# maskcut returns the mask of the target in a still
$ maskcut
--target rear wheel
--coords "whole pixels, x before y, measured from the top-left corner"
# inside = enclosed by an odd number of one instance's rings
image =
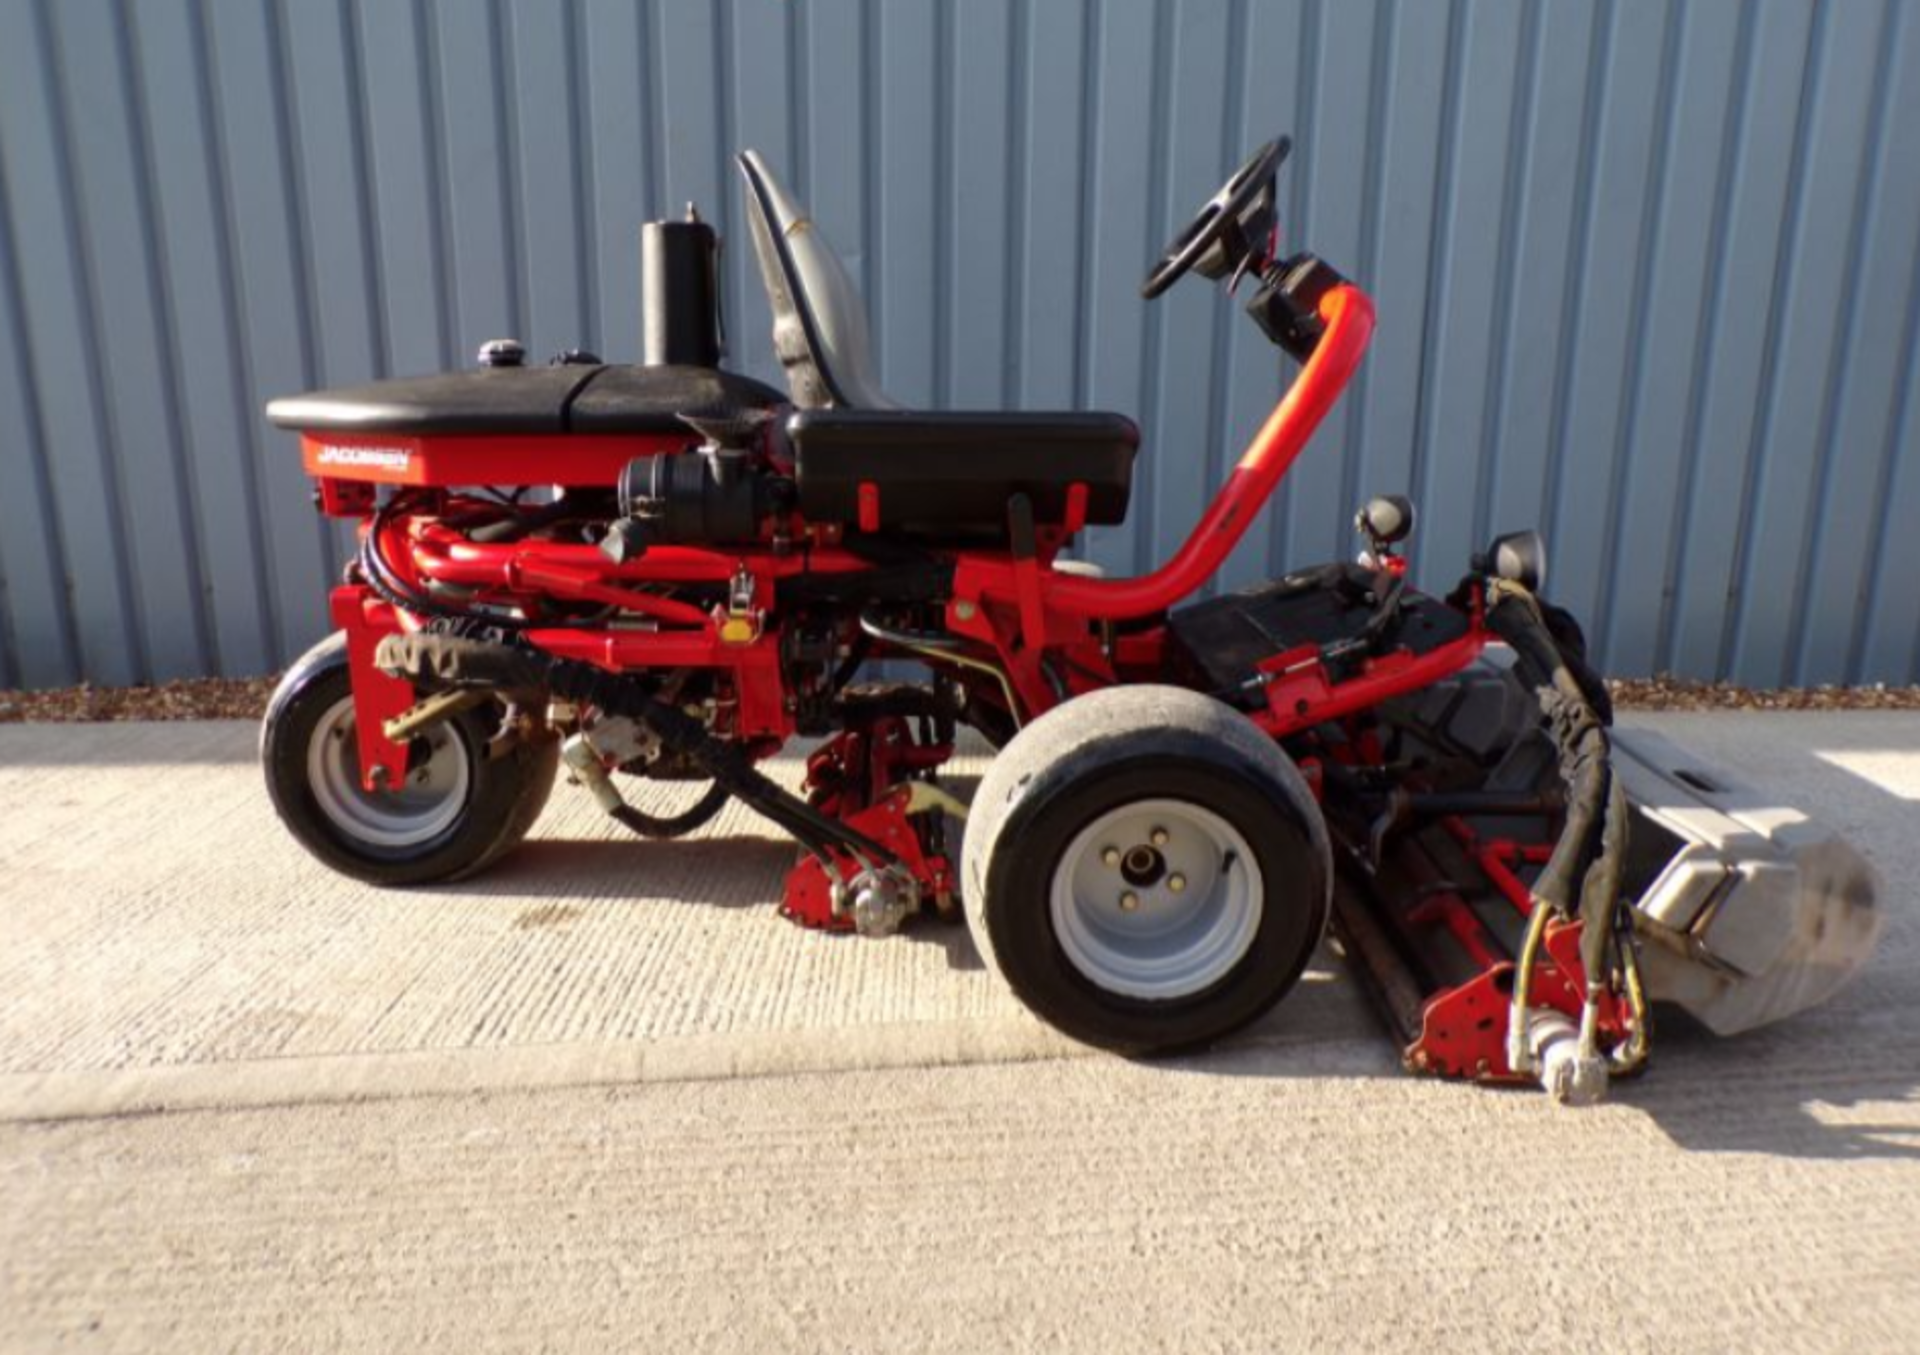
[[[1217,701],[1174,687],[1130,687],[1082,696],[1029,725],[999,755],[980,786],[967,827],[963,875],[970,927],[982,955],[1036,1014],[1078,1040],[1131,1054],[1203,1045],[1235,1031],[1269,1010],[1295,984],[1324,928],[1330,902],[1331,858],[1324,826],[1304,780],[1282,750],[1241,716]]]
[[[442,722],[410,742],[405,781],[392,791],[370,792],[361,783],[356,721],[344,635],[335,634],[308,652],[286,675],[273,695],[262,731],[262,759],[270,796],[287,828],[316,857],[342,873],[377,884],[400,885],[455,879],[477,872],[507,852],[525,836],[551,793],[559,749],[553,738],[518,739],[496,753],[489,746],[499,724],[501,708],[490,703]]]

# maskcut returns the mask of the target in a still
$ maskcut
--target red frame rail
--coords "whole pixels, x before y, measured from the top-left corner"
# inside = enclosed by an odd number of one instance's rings
[[[1024,719],[1069,696],[1117,681],[1156,676],[1164,654],[1164,634],[1156,630],[1116,645],[1103,627],[1164,612],[1197,590],[1218,570],[1338,399],[1367,351],[1376,321],[1373,303],[1359,287],[1341,283],[1317,304],[1324,330],[1312,353],[1180,549],[1160,569],[1132,579],[1107,580],[1064,574],[1050,567],[1063,533],[1044,529],[1029,559],[1004,551],[957,551],[947,627],[1003,672]],[[743,736],[776,740],[790,732],[776,626],[728,629],[726,613],[648,591],[645,586],[753,580],[753,607],[772,620],[782,580],[871,569],[872,562],[838,544],[838,528],[814,526],[798,547],[776,551],[769,540],[740,550],[661,545],[619,564],[590,544],[557,542],[479,543],[425,515],[397,520],[379,545],[410,580],[481,590],[499,602],[543,597],[612,604],[653,627],[540,626],[527,637],[546,650],[621,671],[692,666],[728,669],[737,690]],[[606,485],[630,456],[678,450],[684,438],[382,438],[370,435],[302,439],[308,470],[323,478],[323,507],[340,512],[362,510],[365,481],[421,487],[556,480]],[[1431,653],[1378,655],[1339,683],[1310,655],[1276,655],[1258,722],[1277,738],[1418,687],[1470,662],[1488,638],[1475,615],[1468,635]],[[362,720],[363,766],[394,766],[403,755],[379,733],[378,718],[393,714],[402,684],[375,681],[369,658],[380,627],[408,624],[388,607],[336,597],[336,616],[352,615],[358,692],[370,695]]]

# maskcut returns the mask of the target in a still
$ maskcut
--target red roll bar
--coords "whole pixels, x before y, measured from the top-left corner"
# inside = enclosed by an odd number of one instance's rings
[[[1370,297],[1352,284],[1341,284],[1324,295],[1317,310],[1326,328],[1307,363],[1248,448],[1228,480],[1179,551],[1157,571],[1136,578],[1107,580],[1055,574],[1046,581],[1045,604],[1051,613],[1097,620],[1121,620],[1161,612],[1196,591],[1220,567],[1350,380],[1371,340],[1375,313]],[[1014,563],[965,556],[958,567],[955,590],[957,597],[1012,602],[1018,599]]]

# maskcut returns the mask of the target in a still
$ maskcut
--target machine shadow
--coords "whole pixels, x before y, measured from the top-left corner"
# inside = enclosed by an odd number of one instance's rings
[[[1657,1008],[1654,1059],[1645,1076],[1613,1083],[1607,1104],[1643,1115],[1677,1147],[1689,1152],[1758,1154],[1801,1159],[1920,1159],[1920,1039],[1890,1015],[1920,1004],[1920,836],[1914,835],[1915,803],[1841,763],[1840,757],[1911,749],[1920,721],[1841,714],[1811,720],[1790,740],[1756,741],[1750,727],[1720,716],[1668,716],[1646,721],[1744,780],[1789,791],[1789,800],[1846,832],[1871,858],[1881,877],[1884,928],[1876,953],[1856,982],[1825,1006],[1736,1038],[1717,1036],[1675,1008]],[[1323,955],[1314,968],[1333,968],[1339,984],[1300,987],[1251,1031],[1210,1051],[1160,1062],[1171,1070],[1217,1076],[1296,1078],[1315,1075],[1405,1077],[1386,1025],[1364,1000],[1365,1022],[1350,1015],[1342,1026],[1330,1001],[1340,989],[1358,988],[1343,961]],[[1458,1095],[1544,1096],[1536,1088],[1484,1089],[1456,1083]],[[1542,1107],[1578,1118],[1582,1111]],[[1370,1058],[1362,1039],[1377,1042]]]
[[[791,841],[760,834],[651,841],[639,837],[578,839],[530,838],[478,877],[442,888],[463,893],[623,903],[642,909],[653,899],[727,908],[769,907],[779,896],[780,881],[796,855]]]
[[[1832,761],[1830,753],[1887,748],[1893,729],[1870,722],[1835,721],[1806,746],[1777,742],[1757,748],[1725,721],[1671,720],[1654,722],[1746,779],[1794,788],[1794,798],[1843,828],[1869,852],[1887,887],[1885,933],[1863,981],[1821,1009],[1739,1038],[1718,1038],[1673,1009],[1659,1010],[1654,1063],[1645,1077],[1615,1082],[1609,1106],[1643,1115],[1679,1149],[1813,1159],[1920,1158],[1920,1041],[1875,1014],[1920,1003],[1920,908],[1909,882],[1920,878],[1920,840],[1911,833],[1914,804]],[[788,926],[773,911],[797,848],[785,837],[753,833],[668,841],[534,839],[461,891],[571,901],[645,895],[724,908],[763,908],[768,926]],[[1209,1050],[1143,1061],[1170,1074],[1264,1078],[1407,1078],[1386,1027],[1344,960],[1323,949],[1289,997],[1248,1031]],[[984,968],[965,926],[923,915],[900,934],[914,943],[939,945],[954,971],[975,972]],[[1544,1097],[1532,1088],[1488,1089],[1455,1083],[1451,1095]],[[1849,1109],[1892,1104],[1899,1109],[1892,1119],[1859,1120]],[[870,944],[849,934],[796,937],[802,944]],[[962,774],[944,780],[965,800],[978,777]],[[1547,1106],[1541,1109],[1577,1118],[1584,1112]]]
[[[1904,1048],[1878,1069],[1852,1063],[1836,1068],[1812,1061],[1810,1054],[1849,1039],[1847,1024],[1782,1029],[1726,1040],[1687,1022],[1683,1014],[1660,1009],[1662,1040],[1647,1076],[1615,1082],[1605,1105],[1645,1116],[1675,1147],[1690,1153],[1743,1153],[1812,1160],[1920,1159],[1920,1048]],[[1303,986],[1251,1030],[1205,1051],[1139,1061],[1142,1065],[1175,1074],[1294,1081],[1318,1077],[1408,1079],[1384,1022],[1357,1018],[1338,992],[1343,982]],[[1569,1128],[1592,1111],[1547,1105],[1544,1093],[1532,1086],[1490,1087],[1443,1083],[1450,1095],[1532,1098],[1550,1115],[1570,1117]],[[1848,1111],[1893,1103],[1902,1113],[1857,1120]]]
[[[478,878],[447,885],[425,887],[420,892],[552,900],[557,905],[622,903],[641,910],[660,899],[732,910],[764,910],[767,924],[802,931],[776,914],[783,881],[799,852],[791,839],[756,834],[655,840],[531,838]],[[913,943],[937,945],[946,951],[947,966],[959,972],[985,969],[963,923],[929,913],[911,920],[898,936]],[[805,938],[825,944],[863,944],[862,939],[849,933],[811,932]]]
[[[1780,788],[1784,798],[1843,831],[1870,858],[1880,877],[1883,930],[1875,953],[1856,981],[1825,1006],[1735,1038],[1720,1038],[1677,1010],[1657,1010],[1654,1064],[1645,1078],[1617,1085],[1614,1099],[1644,1112],[1676,1145],[1692,1151],[1757,1153],[1800,1158],[1920,1158],[1920,1040],[1889,1013],[1910,1010],[1920,997],[1920,844],[1913,830],[1917,804],[1885,783],[1891,771],[1870,776],[1845,764],[1849,756],[1903,754],[1916,747],[1920,721],[1898,712],[1827,712],[1797,716],[1791,739],[1755,739],[1750,723],[1720,715],[1633,716],[1755,785]],[[1902,1108],[1894,1122],[1871,1123],[1856,1119],[1850,1109],[1891,1103]]]
[[[1660,1053],[1648,1077],[1617,1087],[1614,1099],[1646,1115],[1677,1147],[1694,1152],[1754,1153],[1779,1157],[1837,1160],[1878,1158],[1920,1160],[1920,1043],[1896,1041],[1897,1048],[1878,1050],[1875,1064],[1863,1066],[1860,1053],[1867,1039],[1885,1040],[1885,1028],[1835,1012],[1842,1019],[1779,1027],[1729,1039],[1716,1036],[1678,1013],[1662,1011]],[[1860,1118],[1860,1107],[1899,1106],[1896,1117]],[[1843,1056],[1831,1062],[1817,1058],[1817,1050],[1844,1050]]]

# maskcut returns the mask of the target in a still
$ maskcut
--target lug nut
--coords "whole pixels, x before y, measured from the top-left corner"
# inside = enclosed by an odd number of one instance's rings
[[[1183,874],[1176,873],[1169,876],[1166,883],[1169,890],[1176,894],[1184,892],[1188,882]]]
[[[1121,853],[1117,847],[1109,846],[1103,849],[1101,856],[1103,863],[1110,868],[1118,867],[1121,861]]]
[[[1164,847],[1170,841],[1170,835],[1167,830],[1161,827],[1156,827],[1151,830],[1150,841],[1154,847]]]
[[[1130,891],[1122,894],[1119,901],[1122,911],[1130,913],[1137,910],[1140,901],[1136,893]]]

